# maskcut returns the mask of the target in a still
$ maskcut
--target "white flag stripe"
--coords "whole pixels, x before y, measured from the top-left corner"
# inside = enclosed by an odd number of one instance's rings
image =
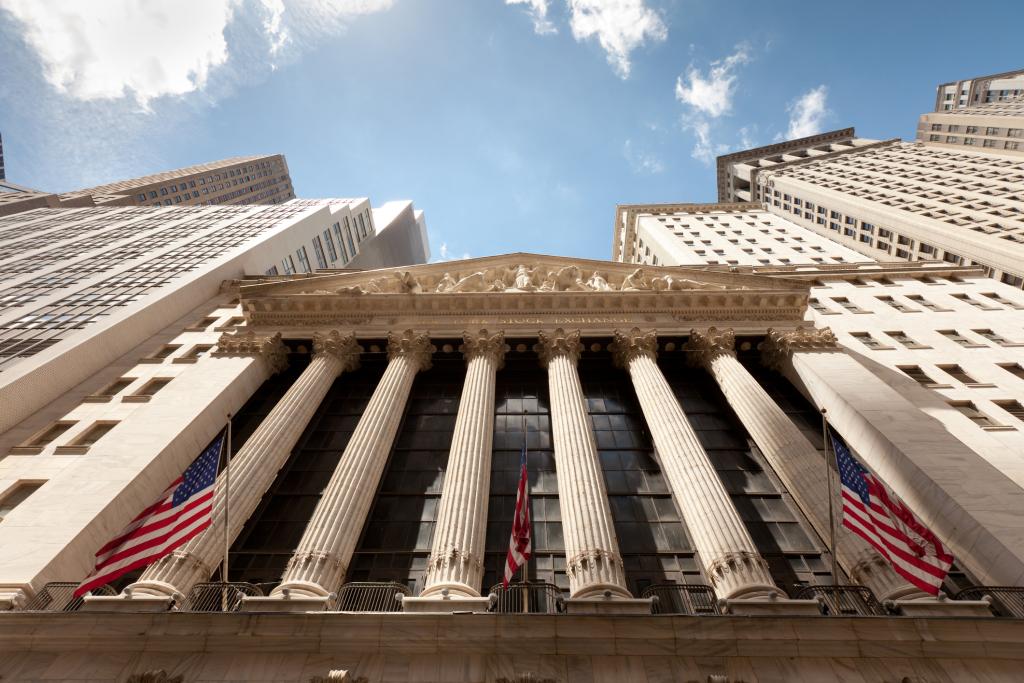
[[[171,546],[179,539],[186,536],[199,526],[210,523],[210,505],[206,509],[200,508],[204,513],[195,518],[187,527],[178,530],[164,542],[151,548],[150,555],[135,554],[125,557],[118,561],[102,568],[99,576],[115,573],[120,569],[139,561],[142,557],[146,557],[163,553],[166,547]]]

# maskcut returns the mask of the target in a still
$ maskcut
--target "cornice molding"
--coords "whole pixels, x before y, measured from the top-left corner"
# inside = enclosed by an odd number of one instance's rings
[[[558,328],[551,332],[539,331],[538,336],[538,342],[533,346],[543,367],[548,367],[550,361],[557,357],[566,357],[575,365],[578,361],[584,347],[580,341],[581,334],[579,330],[566,331],[562,328]]]
[[[342,363],[342,372],[350,372],[358,369],[360,362],[360,355],[363,350],[358,343],[354,334],[344,334],[335,329],[327,333],[316,332],[313,336],[313,350],[314,356],[323,355],[330,355]]]
[[[683,346],[683,350],[688,352],[687,357],[688,363],[694,366],[708,368],[715,359],[723,355],[735,356],[735,335],[732,329],[719,330],[713,326],[703,333],[696,330],[691,330],[688,342]]]
[[[791,331],[768,330],[765,339],[759,346],[762,358],[762,363],[769,368],[779,370],[783,369],[793,353],[800,352],[834,352],[839,351],[838,340],[830,328],[809,328],[799,327],[795,330]]]
[[[509,348],[505,343],[503,331],[491,335],[486,329],[482,329],[475,333],[464,332],[463,337],[463,343],[459,348],[467,363],[475,358],[482,357],[490,359],[498,371],[503,367],[505,355]]]
[[[432,365],[432,354],[436,351],[436,347],[432,344],[428,333],[417,333],[410,329],[400,334],[396,333],[388,333],[387,353],[389,361],[398,358],[405,358],[411,361],[416,367],[419,372],[430,369]]]
[[[280,332],[272,335],[258,336],[253,330],[249,330],[245,335],[222,333],[211,356],[220,357],[258,356],[266,363],[272,375],[287,369],[288,363],[288,348],[284,345]]]
[[[609,350],[612,354],[615,364],[619,367],[628,368],[631,361],[639,357],[646,356],[653,360],[657,358],[658,345],[656,332],[652,330],[645,332],[634,326],[629,332],[615,331],[613,336],[614,340],[609,346]]]

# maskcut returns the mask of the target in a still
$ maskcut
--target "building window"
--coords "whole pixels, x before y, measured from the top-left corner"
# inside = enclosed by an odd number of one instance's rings
[[[924,349],[929,347],[921,344],[910,337],[904,331],[885,331],[885,334],[907,348],[914,349]]]
[[[95,394],[95,396],[104,397],[111,397],[118,394],[132,384],[137,379],[130,377],[121,377]]]
[[[36,453],[40,451],[46,446],[52,443],[65,433],[72,427],[77,424],[77,421],[71,420],[61,420],[51,425],[21,444],[16,450],[31,450]]]
[[[996,293],[990,292],[983,292],[981,295],[999,303],[1016,309],[1024,309],[1024,305],[1007,299]]]
[[[955,364],[953,365],[937,365],[938,368],[958,381],[966,385],[976,385],[979,383],[972,377],[960,366]]]
[[[312,242],[314,249],[315,256],[319,269],[327,269],[327,262],[323,246],[319,236],[314,236]]]
[[[1018,420],[1024,421],[1024,406],[1019,401],[1013,400],[997,400],[992,402]]]
[[[910,366],[897,366],[900,371],[923,386],[929,387],[937,384],[934,380],[923,371],[919,366],[912,365]]]
[[[73,447],[89,447],[93,445],[112,430],[118,423],[117,421],[97,421],[69,444]]]
[[[1012,346],[1016,344],[996,333],[990,329],[974,329],[973,332],[996,344],[1006,346]]]
[[[154,395],[171,382],[173,378],[153,378],[145,384],[131,396],[144,397],[150,397]]]
[[[984,345],[972,341],[964,336],[959,332],[955,330],[939,330],[938,333],[959,345],[965,347],[979,347]]]
[[[195,363],[198,359],[202,357],[212,349],[214,345],[210,344],[195,344],[186,353],[172,361],[174,363]]]
[[[159,363],[168,358],[179,349],[181,348],[181,344],[165,344],[152,354],[140,360],[141,363]]]
[[[31,495],[43,485],[43,482],[33,481],[19,481],[0,498],[0,522]]]
[[[982,428],[1000,426],[996,422],[979,410],[973,402],[969,401],[948,401],[949,405],[955,408]]]
[[[845,297],[833,297],[833,301],[838,304],[847,311],[851,313],[863,314],[869,312],[862,309]]]
[[[880,301],[901,312],[905,313],[916,312],[914,309],[893,298],[892,296],[877,296],[876,298]]]
[[[922,295],[916,294],[909,294],[905,297],[911,301],[934,312],[948,312],[950,309],[943,308],[932,302],[926,299]]]
[[[882,344],[868,332],[852,332],[851,336],[866,347],[873,350],[885,350],[893,348]]]
[[[330,230],[324,230],[323,232],[324,242],[326,246],[328,255],[331,261],[333,262],[338,260],[338,256],[333,237],[332,236]]]

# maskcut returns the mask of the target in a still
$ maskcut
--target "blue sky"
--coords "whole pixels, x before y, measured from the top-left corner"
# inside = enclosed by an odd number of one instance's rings
[[[930,108],[938,82],[1023,67],[1024,2],[971,2],[971,15],[985,22],[960,24],[962,2],[719,2],[707,0],[183,0],[168,3],[138,0],[0,0],[0,118],[9,180],[58,192],[234,155],[284,152],[300,197],[369,196],[374,204],[407,197],[425,211],[435,259],[525,251],[608,259],[615,203],[715,200],[713,156],[787,136],[854,125],[862,137],[912,137],[917,116]]]

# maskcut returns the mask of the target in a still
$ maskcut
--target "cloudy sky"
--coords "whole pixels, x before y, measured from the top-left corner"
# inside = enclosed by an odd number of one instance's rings
[[[56,0],[0,0],[0,118],[9,180],[57,192],[234,155],[284,152],[300,197],[369,196],[374,204],[407,197],[425,210],[435,259],[523,251],[608,258],[615,203],[714,201],[714,157],[721,153],[846,126],[869,138],[912,137],[917,115],[931,107],[936,83],[1024,66],[1020,40],[1024,2],[972,2],[971,15],[988,18],[983,31],[951,22],[964,5],[931,0],[839,2],[675,0]]]

